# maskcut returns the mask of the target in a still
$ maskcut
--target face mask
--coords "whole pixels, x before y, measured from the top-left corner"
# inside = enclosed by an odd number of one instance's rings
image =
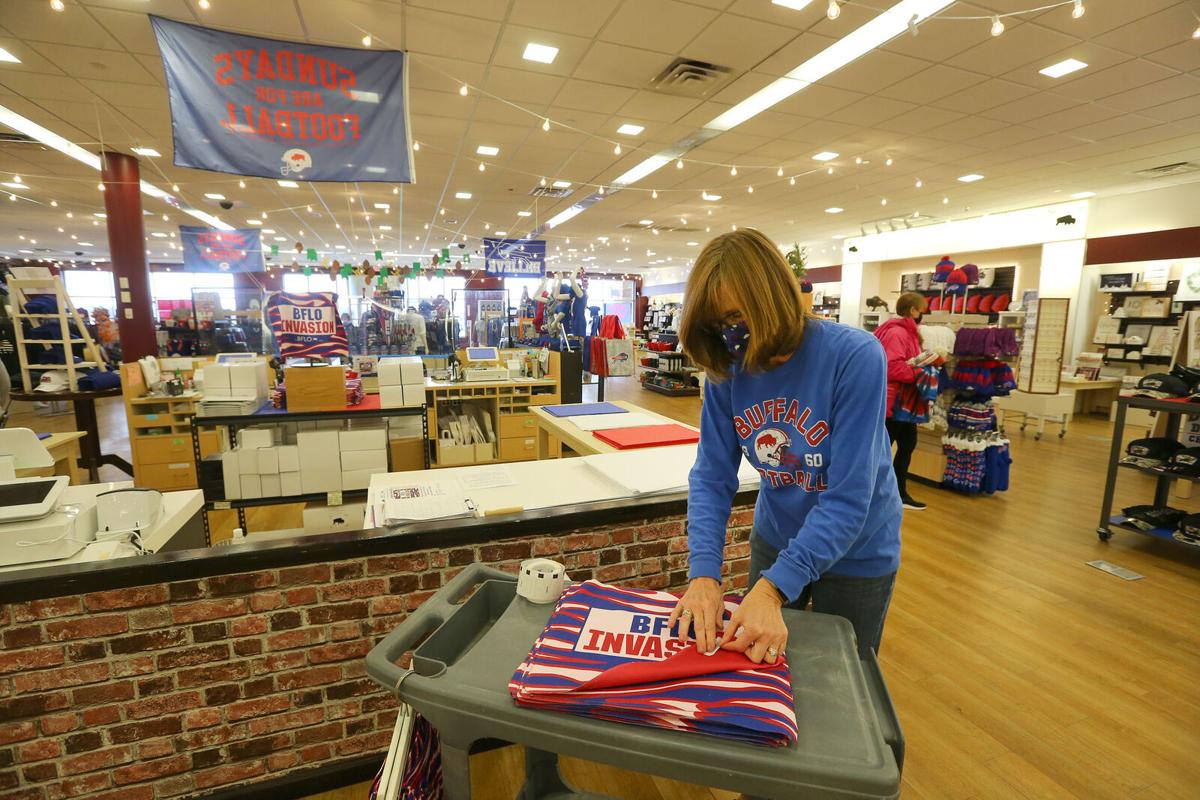
[[[731,325],[721,326],[721,337],[734,360],[741,360],[747,348],[750,334],[748,324],[744,321]]]
[[[924,315],[924,313],[919,313],[917,317],[915,319],[916,325],[920,325],[923,319]]]

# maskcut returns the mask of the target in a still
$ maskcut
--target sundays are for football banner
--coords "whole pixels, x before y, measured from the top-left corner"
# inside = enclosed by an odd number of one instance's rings
[[[542,277],[545,273],[546,244],[544,240],[484,238],[485,272],[490,275],[512,277]]]
[[[180,225],[179,229],[185,272],[260,272],[264,269],[261,248],[260,229],[220,230],[204,226]]]
[[[276,292],[268,297],[265,308],[268,321],[282,359],[293,358],[325,358],[335,356],[348,357],[348,345],[345,330],[337,310],[337,294],[330,292],[298,293]]]
[[[172,120],[175,165],[266,178],[318,181],[380,181],[406,184],[414,181],[407,102],[407,61],[405,52],[321,46],[242,35],[151,17],[166,76]]]

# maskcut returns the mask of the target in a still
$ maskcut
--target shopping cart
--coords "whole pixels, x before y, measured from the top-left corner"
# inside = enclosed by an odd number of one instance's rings
[[[367,655],[367,674],[430,721],[440,734],[446,800],[466,800],[471,797],[469,750],[477,740],[496,739],[526,746],[526,782],[517,800],[604,800],[596,795],[575,792],[558,774],[557,753],[633,770],[778,800],[898,798],[904,738],[875,659],[859,660],[851,624],[841,617],[784,610],[789,632],[787,650],[799,727],[799,742],[784,748],[761,747],[697,734],[622,725],[573,715],[516,707],[506,684],[545,626],[554,604],[536,605],[516,596],[516,577],[475,563],[454,578]],[[394,663],[412,649],[412,669],[404,669]]]

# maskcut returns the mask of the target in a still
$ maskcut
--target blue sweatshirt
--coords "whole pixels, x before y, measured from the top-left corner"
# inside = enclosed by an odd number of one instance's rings
[[[762,374],[734,373],[723,382],[706,382],[697,459],[689,475],[688,521],[689,577],[720,578],[727,522],[738,485],[737,472],[743,453],[762,476],[754,523],[756,533],[781,552],[777,561],[762,574],[791,601],[796,601],[804,587],[827,573],[864,577],[880,577],[898,569],[902,507],[891,463],[891,449],[885,426],[886,364],[883,348],[870,333],[835,323],[809,320],[800,348],[783,364]]]

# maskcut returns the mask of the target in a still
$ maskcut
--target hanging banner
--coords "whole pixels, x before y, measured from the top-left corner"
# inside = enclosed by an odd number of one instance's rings
[[[270,295],[266,303],[267,318],[270,325],[282,359],[293,358],[326,358],[334,356],[348,357],[348,346],[345,330],[337,311],[337,295],[331,292],[299,293],[276,292]]]
[[[261,272],[264,268],[261,247],[260,229],[255,228],[224,231],[204,226],[192,226],[180,225],[179,229],[185,271],[204,272]]]
[[[235,34],[150,16],[167,79],[172,122],[175,165],[266,178],[315,181],[414,182],[407,100],[406,53],[320,46]]]
[[[510,277],[542,277],[545,273],[546,244],[544,240],[520,239],[506,239],[484,238],[485,272],[490,275]]]

